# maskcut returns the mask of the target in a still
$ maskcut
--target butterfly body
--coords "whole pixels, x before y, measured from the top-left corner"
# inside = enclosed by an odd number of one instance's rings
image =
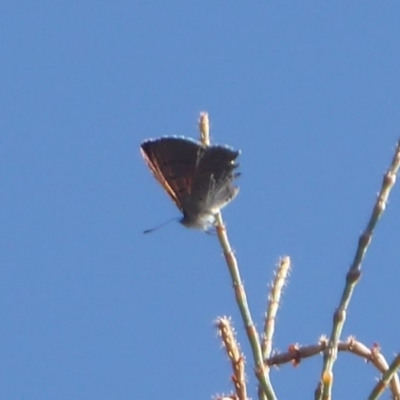
[[[235,161],[240,152],[225,146],[206,146],[191,139],[180,137],[164,137],[159,139],[147,140],[141,144],[142,155],[153,174],[183,214],[181,222],[184,226],[207,230],[214,222],[216,213],[233,199],[239,191],[238,187],[233,185],[233,181],[240,175],[235,171],[238,166]]]

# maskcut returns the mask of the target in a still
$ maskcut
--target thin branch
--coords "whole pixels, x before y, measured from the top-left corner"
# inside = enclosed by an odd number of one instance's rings
[[[337,348],[341,333],[345,322],[347,309],[356,285],[361,275],[361,266],[363,259],[371,241],[373,232],[376,225],[385,210],[390,192],[394,185],[396,180],[396,175],[400,165],[400,141],[399,139],[391,165],[384,176],[381,189],[373,209],[372,214],[366,228],[359,239],[358,245],[354,259],[346,277],[346,282],[339,305],[334,314],[334,320],[329,343],[324,355],[324,359],[321,377],[315,392],[315,399],[324,400],[331,399],[331,395],[333,379],[333,366],[337,357]]]
[[[255,373],[259,381],[264,393],[268,400],[277,400],[267,373],[266,372],[266,366],[264,365],[260,343],[259,336],[252,319],[245,292],[240,275],[238,264],[229,242],[225,225],[224,225],[221,213],[216,214],[216,223],[215,223],[217,235],[224,254],[225,259],[229,270],[236,299],[245,328],[251,347],[255,364]],[[207,112],[201,112],[199,122],[199,127],[201,135],[201,140],[205,145],[210,145],[209,132],[209,121]]]
[[[271,353],[272,347],[272,342],[273,336],[275,329],[275,325],[276,317],[279,306],[283,288],[285,285],[288,275],[290,271],[290,258],[286,256],[279,261],[278,268],[269,295],[268,309],[267,309],[264,327],[264,335],[262,343],[262,350],[263,358],[265,359],[269,358]]]
[[[340,341],[338,344],[338,352],[348,352],[357,356],[365,360],[383,374],[382,380],[386,383],[386,387],[389,383],[393,399],[400,400],[400,381],[397,374],[390,375],[392,380],[385,379],[383,378],[389,376],[389,371],[395,364],[399,362],[400,356],[397,356],[390,367],[389,366],[385,358],[380,351],[379,347],[375,345],[370,348],[353,337],[349,337],[346,342]],[[290,362],[294,366],[298,366],[304,359],[318,355],[327,349],[329,343],[327,337],[321,337],[318,343],[309,345],[301,346],[297,344],[290,345],[287,352],[273,354],[273,355],[265,361],[270,367],[282,365]]]
[[[236,394],[236,398],[239,400],[247,400],[247,391],[245,371],[245,357],[241,350],[236,338],[235,332],[230,319],[227,317],[221,317],[217,319],[216,324],[220,336],[229,359],[230,358],[233,374],[231,378],[233,382]]]
[[[370,397],[369,395],[368,400],[377,400],[380,396],[388,386],[390,384],[392,388],[393,382],[397,379],[398,382],[398,378],[397,371],[400,367],[400,353],[394,359],[390,365],[379,380],[371,392]],[[394,394],[392,390],[393,398],[395,400],[400,400],[400,392],[395,393]]]

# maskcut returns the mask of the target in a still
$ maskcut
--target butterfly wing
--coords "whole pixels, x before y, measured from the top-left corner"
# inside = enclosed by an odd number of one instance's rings
[[[184,213],[184,206],[192,194],[193,178],[196,168],[196,162],[200,153],[204,151],[201,145],[191,140],[175,137],[170,137],[153,140],[149,140],[142,143],[141,148],[142,155],[153,174],[180,210]]]
[[[230,202],[238,194],[238,188],[232,185],[234,179],[240,175],[234,172],[238,165],[235,161],[239,154],[239,151],[235,151],[227,147],[219,146],[211,146],[206,148],[198,159],[194,183],[193,181],[190,202],[186,204],[186,211],[193,216],[204,214],[214,214]]]
[[[206,229],[213,223],[216,213],[236,196],[239,189],[233,185],[234,179],[240,175],[234,171],[239,166],[234,162],[240,153],[224,146],[205,146],[188,138],[167,137],[159,139],[142,142],[141,149],[142,155],[153,174],[183,214],[181,223],[188,227]]]

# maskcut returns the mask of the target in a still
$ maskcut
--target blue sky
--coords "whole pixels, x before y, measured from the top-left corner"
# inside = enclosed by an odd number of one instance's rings
[[[147,170],[138,150],[142,140],[167,135],[198,137],[197,120],[200,110],[210,112],[212,141],[241,149],[240,194],[223,212],[239,263],[254,319],[261,328],[268,290],[275,264],[283,254],[292,257],[293,268],[278,316],[274,348],[284,350],[292,343],[312,344],[329,331],[359,235],[365,226],[399,135],[400,55],[400,2],[332,2],[124,1],[87,1],[4,1],[0,6],[1,89],[0,94],[0,341],[0,390],[4,399],[209,399],[213,394],[229,392],[231,370],[212,324],[217,316],[231,315],[247,357],[250,395],[256,398],[252,361],[217,238],[172,223],[148,236],[141,231],[180,214]],[[396,186],[363,265],[363,274],[348,313],[343,338],[353,334],[368,346],[378,342],[389,361],[399,348],[400,327],[399,258],[400,192]],[[336,363],[334,395],[339,398],[365,399],[379,373],[361,360],[344,353]],[[271,373],[278,398],[312,398],[323,360],[318,356],[295,368],[286,365]]]

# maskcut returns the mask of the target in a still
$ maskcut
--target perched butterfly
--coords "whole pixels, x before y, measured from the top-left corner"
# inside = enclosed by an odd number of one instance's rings
[[[239,166],[234,162],[240,153],[228,147],[215,145],[207,146],[188,138],[178,137],[164,137],[159,139],[145,141],[141,145],[141,152],[152,173],[175,203],[183,214],[181,222],[184,226],[206,230],[214,223],[216,214],[238,194],[239,188],[231,183],[241,174],[234,171]]]

